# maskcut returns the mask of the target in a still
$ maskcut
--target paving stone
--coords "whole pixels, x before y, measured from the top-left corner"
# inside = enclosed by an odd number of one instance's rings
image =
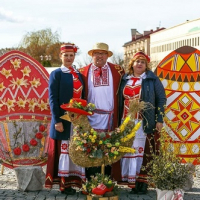
[[[77,196],[77,200],[86,200],[87,196],[83,194],[80,192],[79,192]]]
[[[46,197],[46,199],[44,200],[56,200],[56,197]]]
[[[74,195],[73,196],[71,195],[61,194],[59,190],[59,185],[54,185],[52,189],[43,188],[43,190],[39,191],[29,191],[27,192],[19,191],[17,187],[17,181],[14,170],[5,167],[4,170],[4,174],[0,176],[0,200],[54,200],[86,200],[86,195],[84,195],[80,192],[78,192]],[[120,185],[119,192],[119,200],[156,200],[156,192],[153,188],[149,188],[148,193],[145,195],[137,195],[129,194],[130,190],[130,188],[122,187]],[[200,200],[200,166],[198,166],[198,170],[196,173],[196,177],[194,177],[194,181],[193,188],[188,191],[185,192],[184,196],[184,200]]]

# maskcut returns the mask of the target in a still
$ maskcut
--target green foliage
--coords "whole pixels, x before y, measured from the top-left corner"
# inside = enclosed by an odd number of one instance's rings
[[[191,166],[187,164],[182,164],[180,159],[177,155],[173,153],[172,149],[168,148],[166,148],[166,142],[167,138],[164,134],[165,132],[164,127],[161,132],[161,136],[159,140],[160,144],[159,152],[155,152],[152,146],[151,149],[151,153],[152,159],[147,165],[147,169],[149,178],[149,183],[162,190],[170,190],[181,189],[185,186],[186,180],[187,182],[189,178],[189,174],[191,173]]]
[[[40,63],[45,67],[51,67],[51,62],[48,60],[44,60]]]

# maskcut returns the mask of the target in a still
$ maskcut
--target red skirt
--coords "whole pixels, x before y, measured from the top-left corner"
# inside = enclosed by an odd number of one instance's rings
[[[46,174],[45,187],[48,188],[53,188],[51,187],[55,184],[59,184],[61,192],[62,190],[63,192],[65,188],[72,187],[72,186],[80,188],[82,187],[83,180],[79,177],[75,176],[65,177],[59,177],[58,174],[58,169],[59,159],[61,152],[61,140],[54,140],[50,138],[49,140],[48,155],[47,167]]]

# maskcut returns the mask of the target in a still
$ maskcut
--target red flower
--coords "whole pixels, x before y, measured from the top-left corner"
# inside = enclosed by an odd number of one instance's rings
[[[13,149],[14,154],[16,155],[20,155],[21,153],[21,148],[19,147],[15,147],[17,148]]]
[[[39,131],[44,132],[46,128],[45,127],[44,125],[40,125],[39,127]]]
[[[139,147],[138,152],[141,153],[145,150],[141,147]]]
[[[84,147],[87,147],[89,145],[86,143],[85,142]]]
[[[37,142],[38,143],[35,139],[31,139],[30,142],[31,145],[33,146],[37,146]]]
[[[61,146],[62,149],[65,150],[67,149],[68,145],[65,143],[64,142]]]
[[[22,148],[24,152],[28,152],[30,149],[30,147],[26,144],[25,143],[22,147]]]
[[[43,138],[43,134],[39,132],[37,133],[36,133],[35,137],[38,139],[42,139]]]
[[[91,149],[89,148],[87,148],[87,153],[90,153],[91,151]]]
[[[106,137],[107,139],[111,137],[109,134],[106,134]]]

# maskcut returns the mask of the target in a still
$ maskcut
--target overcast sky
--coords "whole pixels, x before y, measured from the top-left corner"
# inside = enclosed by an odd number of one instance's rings
[[[43,29],[50,28],[53,32],[57,31],[61,37],[60,40],[66,42],[74,42],[80,49],[82,58],[86,55],[87,51],[91,49],[94,43],[99,42],[106,42],[109,46],[111,51],[117,52],[123,52],[123,44],[131,40],[131,29],[135,28],[141,33],[146,30],[155,29],[158,27],[162,27],[169,28],[185,22],[187,20],[192,20],[200,18],[200,0],[55,0],[0,0],[0,48],[12,47],[16,47],[27,32],[37,31]]]

